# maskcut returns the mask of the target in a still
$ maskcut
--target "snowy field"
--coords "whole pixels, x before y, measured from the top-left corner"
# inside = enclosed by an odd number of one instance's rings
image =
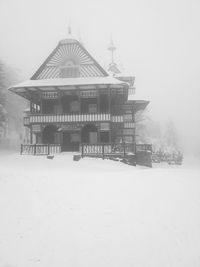
[[[155,165],[153,169],[129,166],[122,163],[99,159],[83,159],[78,162],[73,162],[71,154],[60,155],[51,160],[45,157],[21,156],[17,154],[0,154],[0,267],[30,267],[34,266],[49,267],[138,267],[183,267],[200,267],[200,163],[191,167],[188,161],[181,166]]]

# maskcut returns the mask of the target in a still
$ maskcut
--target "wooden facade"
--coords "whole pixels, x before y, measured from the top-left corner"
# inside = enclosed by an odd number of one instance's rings
[[[27,99],[30,103],[30,108],[26,113],[24,117],[24,124],[29,130],[29,143],[21,146],[21,153],[28,154],[53,154],[68,151],[74,151],[89,154],[117,154],[135,153],[136,149],[135,138],[135,114],[138,110],[145,109],[149,102],[142,100],[128,100],[129,95],[133,92],[133,79],[123,77],[115,78],[109,76],[107,72],[103,69],[77,40],[71,39],[67,39],[60,42],[47,59],[36,72],[31,79],[23,83],[10,88],[11,91]]]

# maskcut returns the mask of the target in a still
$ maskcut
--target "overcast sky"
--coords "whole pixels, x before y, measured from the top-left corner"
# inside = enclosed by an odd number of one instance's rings
[[[115,55],[117,63],[129,73],[136,77],[136,96],[151,101],[149,108],[151,116],[156,120],[167,119],[174,120],[186,144],[196,142],[200,144],[200,68],[200,0],[115,0],[81,0],[0,0],[0,58],[12,67],[19,69],[24,79],[28,79],[37,69],[57,44],[59,40],[64,39],[67,35],[67,30],[70,20],[73,34],[78,38],[81,34],[81,38],[88,51],[106,68],[111,57],[107,49],[111,35],[117,48]]]

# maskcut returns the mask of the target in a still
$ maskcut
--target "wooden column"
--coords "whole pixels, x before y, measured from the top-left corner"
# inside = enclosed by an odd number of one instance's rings
[[[111,143],[111,127],[112,123],[110,121],[109,126],[109,143]]]
[[[110,87],[108,88],[109,92],[108,94],[109,102],[108,100],[109,106],[109,113],[111,117],[111,88]],[[111,130],[112,122],[110,122],[109,125],[109,143],[111,143]]]
[[[30,143],[33,144],[33,138],[32,127],[30,127]]]
[[[109,109],[109,114],[111,114],[111,89],[109,86],[108,91],[108,95],[109,101],[108,102],[109,106],[108,111]]]
[[[31,95],[30,102],[30,109],[31,115],[33,110],[32,101],[32,97]]]
[[[100,123],[99,121],[97,128],[97,143],[100,144]]]
[[[133,134],[134,134],[133,138],[133,142],[136,143],[136,130],[135,119],[135,115],[134,108],[132,112],[134,127]]]
[[[97,112],[100,113],[100,93],[98,89],[97,92]]]
[[[79,90],[77,89],[76,93],[77,91],[77,93],[79,105],[79,113],[83,113],[81,111],[81,101],[80,92],[80,88]]]
[[[42,92],[41,91],[39,92],[40,96],[40,114],[44,113],[43,112],[43,103]]]
[[[54,89],[57,93],[58,99],[57,97],[57,102],[56,106],[57,104],[56,113],[60,112],[58,113],[61,114],[63,113],[62,108],[62,100],[61,102],[62,96],[62,91],[56,87],[54,87]],[[56,98],[55,99],[56,101]]]

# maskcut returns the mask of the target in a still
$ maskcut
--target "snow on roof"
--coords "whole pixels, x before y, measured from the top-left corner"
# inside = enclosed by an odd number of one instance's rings
[[[143,100],[128,100],[128,103],[130,103],[134,104],[134,108],[135,112],[139,111],[140,110],[144,110],[149,103],[149,101]]]
[[[135,76],[131,73],[124,71],[120,72],[119,74],[115,74],[114,78],[115,77],[117,78],[120,77],[130,77],[135,78]]]
[[[26,81],[11,87],[9,90],[22,89],[31,88],[35,88],[40,87],[42,90],[42,87],[54,87],[59,86],[57,87],[68,86],[72,86],[91,85],[122,85],[120,86],[129,85],[125,82],[119,81],[119,80],[109,76],[107,77],[94,77],[74,78],[64,78],[50,79],[32,80],[28,80]]]

